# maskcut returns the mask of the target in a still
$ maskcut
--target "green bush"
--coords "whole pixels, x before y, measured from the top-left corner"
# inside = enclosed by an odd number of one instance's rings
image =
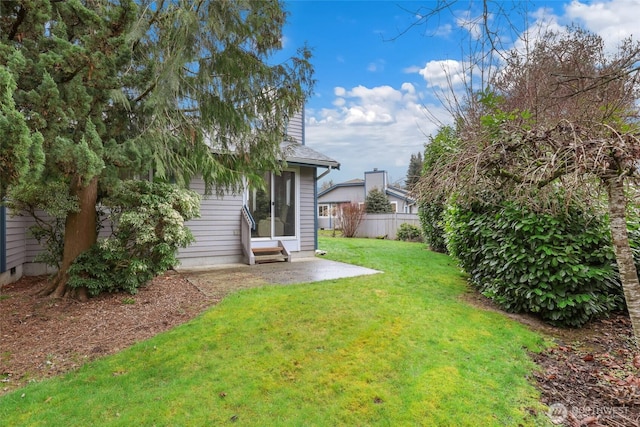
[[[418,213],[423,232],[424,240],[432,251],[443,253],[447,253],[447,250],[445,238],[444,221],[443,217],[445,208],[443,202],[437,201],[438,202],[422,203]]]
[[[399,228],[397,232],[397,239],[404,241],[417,242],[422,241],[422,234],[420,228],[411,224],[406,223],[402,223]]]
[[[511,203],[492,208],[475,206],[469,209],[450,207],[445,214],[447,244],[451,254],[459,260],[461,266],[469,275],[473,285],[508,311],[536,313],[543,319],[555,325],[578,327],[593,319],[624,307],[624,298],[615,265],[615,259],[605,218],[576,206],[570,206],[565,213],[556,215],[535,213],[527,208]]]
[[[143,285],[154,277],[178,264],[176,256],[178,248],[185,247],[194,240],[189,229],[184,225],[184,221],[199,216],[200,197],[197,193],[164,183],[155,183],[144,181],[126,181],[117,192],[103,202],[103,206],[108,213],[108,217],[115,226],[112,236],[100,240],[88,251],[80,255],[69,269],[70,278],[68,284],[72,287],[86,287],[91,296],[104,292],[126,291],[133,294]]]

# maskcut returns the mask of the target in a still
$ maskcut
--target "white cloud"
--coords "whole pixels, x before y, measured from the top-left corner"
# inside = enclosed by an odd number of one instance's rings
[[[445,24],[438,27],[433,34],[435,36],[442,37],[446,37],[450,36],[453,32],[453,26],[450,24]]]
[[[291,45],[291,41],[288,37],[283,35],[281,38],[281,42],[283,49],[286,48],[287,48]]]
[[[415,94],[415,87],[410,83],[406,83],[406,82],[401,85],[401,90],[408,93],[409,94]]]
[[[367,67],[367,71],[372,72],[380,72],[384,71],[385,67],[385,61],[382,59],[378,59],[373,62],[369,63]]]
[[[638,26],[637,16],[640,16],[640,3],[636,0],[623,0],[595,1],[589,2],[574,0],[569,3],[565,4],[562,15],[556,15],[551,8],[540,8],[531,14],[533,21],[527,33],[523,34],[520,41],[516,42],[515,47],[522,51],[524,44],[522,40],[526,40],[530,43],[543,35],[545,31],[564,32],[567,25],[575,24],[602,37],[606,47],[609,51],[613,51],[623,39],[633,35],[635,41],[640,41],[640,33]]]
[[[342,171],[335,171],[326,177],[336,183],[363,177],[364,172],[377,168],[388,171],[391,180],[403,182],[411,155],[423,151],[428,135],[435,133],[439,125],[428,120],[426,108],[442,120],[447,122],[449,114],[440,107],[433,105],[426,106],[421,103],[421,95],[413,84],[405,82],[401,84],[399,89],[386,85],[373,87],[359,86],[348,89],[338,87],[334,88],[334,108],[326,108],[316,111],[308,109],[306,113],[306,143],[311,147],[335,159],[340,162]]]
[[[471,11],[465,11],[460,13],[456,19],[456,23],[459,27],[464,29],[468,31],[473,40],[479,40],[483,35],[483,31],[482,27],[484,18],[480,15],[476,16],[472,16]],[[492,21],[492,15],[488,15],[487,20]]]
[[[640,36],[638,28],[638,16],[640,16],[640,2],[632,0],[621,0],[599,1],[586,2],[574,0],[565,7],[567,21],[580,23],[587,29],[600,35],[603,39],[608,47],[615,47],[624,38],[633,34],[635,40],[639,40]]]
[[[465,67],[461,61],[451,60],[436,60],[434,61],[430,61],[421,69],[417,72],[426,80],[428,88],[429,87],[449,88],[450,86],[457,87],[465,82]]]

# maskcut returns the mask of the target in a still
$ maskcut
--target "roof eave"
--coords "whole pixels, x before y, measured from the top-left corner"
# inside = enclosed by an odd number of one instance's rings
[[[340,166],[340,163],[333,161],[328,161],[308,159],[294,158],[287,158],[286,160],[287,164],[292,165],[302,166],[319,167],[325,167],[339,170]]]

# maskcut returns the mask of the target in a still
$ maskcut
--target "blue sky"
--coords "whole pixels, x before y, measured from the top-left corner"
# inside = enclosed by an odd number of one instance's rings
[[[296,48],[306,44],[312,49],[316,81],[315,92],[306,105],[306,145],[341,162],[340,170],[331,172],[323,181],[343,182],[355,178],[363,178],[365,172],[375,168],[387,170],[392,181],[404,183],[411,154],[422,152],[429,135],[435,134],[439,125],[451,123],[451,116],[438,99],[435,93],[447,87],[446,74],[456,80],[463,55],[463,41],[469,34],[464,18],[477,16],[479,1],[459,0],[450,11],[424,25],[413,25],[420,19],[420,8],[435,7],[436,1],[340,1],[297,0],[284,2],[290,16],[284,29],[283,54],[291,55]],[[530,25],[557,28],[574,23],[601,35],[608,44],[613,45],[623,37],[634,35],[636,40],[640,39],[640,0],[574,1],[547,1],[531,2],[525,15]],[[506,8],[514,7],[508,1],[492,1]],[[522,18],[516,17],[513,22],[521,22]]]

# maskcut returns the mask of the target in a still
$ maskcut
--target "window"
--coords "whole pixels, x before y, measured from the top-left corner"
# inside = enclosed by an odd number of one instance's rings
[[[321,217],[329,217],[330,207],[329,205],[324,204],[318,206],[318,216]]]
[[[392,213],[396,213],[398,212],[397,205],[397,201],[392,201],[394,202],[390,202],[391,206],[391,211]]]

